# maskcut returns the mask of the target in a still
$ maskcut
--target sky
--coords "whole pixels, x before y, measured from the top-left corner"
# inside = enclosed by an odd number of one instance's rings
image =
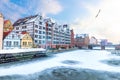
[[[120,43],[120,33],[119,29],[120,23],[120,4],[119,6],[120,0],[0,0],[0,12],[3,14],[5,19],[8,19],[12,21],[13,24],[17,19],[26,17],[32,15],[38,14],[41,13],[45,15],[43,16],[47,16],[55,19],[58,23],[65,24],[67,24],[66,23],[70,25],[71,29],[73,29],[75,34],[81,34],[86,33],[97,38],[98,39],[108,39],[108,41],[115,43]],[[96,17],[97,13],[99,15]]]

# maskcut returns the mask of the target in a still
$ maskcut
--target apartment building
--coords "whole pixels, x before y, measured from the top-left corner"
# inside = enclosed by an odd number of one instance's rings
[[[31,16],[20,19],[17,20],[13,25],[15,29],[15,32],[18,33],[24,32],[28,32],[32,38],[34,42],[34,45],[37,47],[43,47],[44,49],[45,45],[46,40],[45,42],[46,38],[46,30],[43,16],[39,14],[37,15]]]
[[[40,15],[33,15],[35,16],[24,17],[26,18],[19,19],[15,22],[13,26],[14,26],[16,33],[19,33],[25,31],[23,32],[28,32],[33,39],[34,43],[35,46],[36,44],[36,47],[50,48],[63,47],[65,48],[70,46],[71,40],[71,34],[69,26],[67,24],[61,25],[56,22],[56,21],[51,18],[46,18]]]

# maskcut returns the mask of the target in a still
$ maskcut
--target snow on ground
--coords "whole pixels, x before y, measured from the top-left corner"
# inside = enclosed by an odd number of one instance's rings
[[[119,56],[117,56],[110,54],[110,52],[102,50],[101,51],[99,50],[75,50],[77,51],[66,52],[57,54],[53,54],[56,56],[54,57],[49,59],[43,60],[32,61],[31,63],[22,64],[20,65],[16,65],[7,67],[3,68],[5,67],[0,67],[0,76],[11,75],[24,75],[33,74],[37,72],[39,72],[52,67],[63,66],[67,67],[80,68],[84,68],[96,70],[108,71],[113,72],[120,72],[120,67],[111,66],[101,62],[103,61],[101,60],[106,60],[116,58],[117,58],[118,60]],[[73,61],[73,63],[76,61],[77,62],[76,64],[67,64],[63,62],[65,61]]]
[[[7,54],[12,53],[17,53],[24,52],[37,51],[45,51],[45,49],[41,48],[36,48],[24,49],[14,48],[16,49],[11,49],[5,50],[7,49],[1,50],[0,49],[0,54],[9,53]]]

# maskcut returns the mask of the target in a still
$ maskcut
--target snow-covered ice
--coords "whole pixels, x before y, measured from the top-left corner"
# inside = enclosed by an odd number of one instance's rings
[[[68,67],[79,68],[83,68],[97,70],[107,71],[114,72],[120,72],[120,67],[111,66],[101,62],[103,61],[101,60],[106,60],[115,58],[118,59],[120,58],[119,56],[112,55],[109,51],[101,50],[77,50],[75,51],[67,52],[56,54],[54,54],[55,57],[48,59],[33,61],[30,63],[23,64],[19,65],[16,65],[14,64],[4,68],[3,66],[1,67],[0,68],[0,76],[11,75],[15,74],[18,75],[24,75],[33,74],[37,72],[39,72],[52,67],[63,66]],[[70,64],[62,63],[65,61],[70,61],[68,60],[73,61],[77,61],[78,63],[72,65]]]

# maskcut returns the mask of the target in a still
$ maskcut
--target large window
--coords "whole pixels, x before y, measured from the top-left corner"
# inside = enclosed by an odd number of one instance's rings
[[[22,26],[22,29],[26,29],[28,27],[26,26]]]
[[[27,42],[23,42],[23,46],[26,46],[27,44]]]
[[[35,35],[35,38],[38,38],[38,35]]]
[[[42,22],[39,22],[40,25],[42,25]]]
[[[14,46],[18,46],[18,41],[14,41]]]
[[[32,42],[28,42],[28,45],[31,46],[32,46]]]
[[[19,30],[19,27],[16,27],[16,30]]]
[[[6,41],[6,46],[9,47],[11,46],[11,41]]]

